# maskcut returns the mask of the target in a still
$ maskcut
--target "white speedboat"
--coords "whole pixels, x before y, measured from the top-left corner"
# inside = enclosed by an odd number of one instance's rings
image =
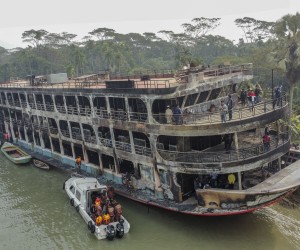
[[[94,202],[94,198],[103,195],[107,195],[107,186],[102,185],[98,182],[96,178],[89,178],[71,177],[70,179],[66,180],[63,186],[66,192],[70,199],[70,204],[75,207],[76,211],[80,213],[84,220],[87,224],[90,231],[99,239],[107,239],[111,240],[115,238],[122,238],[124,234],[128,233],[130,229],[130,225],[128,221],[121,215],[119,221],[111,221],[107,223],[100,224],[95,222]]]

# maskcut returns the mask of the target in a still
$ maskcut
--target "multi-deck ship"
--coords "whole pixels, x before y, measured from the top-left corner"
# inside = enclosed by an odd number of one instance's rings
[[[273,203],[295,190],[300,184],[300,173],[296,162],[281,170],[281,157],[289,151],[290,145],[289,129],[280,122],[288,111],[288,104],[283,93],[279,100],[272,99],[272,95],[265,92],[258,103],[242,106],[238,99],[240,91],[253,77],[251,63],[245,65],[202,68],[190,68],[176,73],[168,72],[157,72],[139,76],[110,75],[105,73],[82,76],[62,83],[47,82],[46,78],[41,77],[31,78],[27,81],[18,81],[0,84],[0,95],[1,121],[3,131],[9,133],[15,142],[34,156],[53,165],[75,167],[75,157],[81,156],[82,160],[81,170],[87,174],[98,176],[98,182],[113,186],[117,193],[137,201],[175,211],[196,215],[224,215],[245,213]],[[227,103],[229,93],[233,102],[232,119],[222,123],[219,110],[221,100]],[[270,145],[266,150],[262,143],[262,138],[267,130],[270,137]],[[174,107],[178,105],[179,111],[172,115],[166,113],[167,106]]]

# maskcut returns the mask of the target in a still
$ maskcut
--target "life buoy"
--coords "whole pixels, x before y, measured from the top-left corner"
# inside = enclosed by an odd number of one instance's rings
[[[73,197],[70,201],[71,206],[74,206],[74,200]]]
[[[79,212],[79,205],[75,207],[76,211]]]

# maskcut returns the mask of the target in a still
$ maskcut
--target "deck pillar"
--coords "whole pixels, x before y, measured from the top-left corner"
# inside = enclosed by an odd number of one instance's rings
[[[281,157],[279,157],[278,160],[278,171],[281,171],[282,167],[281,161]]]
[[[239,159],[239,152],[238,137],[237,132],[235,132],[234,135],[234,141],[237,155],[237,159]]]
[[[242,185],[241,176],[241,172],[238,172],[238,184],[239,190],[242,190]]]

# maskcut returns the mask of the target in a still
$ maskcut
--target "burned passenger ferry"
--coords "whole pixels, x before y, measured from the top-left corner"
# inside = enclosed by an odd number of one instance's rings
[[[275,101],[270,93],[265,92],[256,100],[249,100],[249,105],[239,102],[240,92],[253,77],[252,64],[245,65],[202,68],[192,68],[174,73],[170,72],[152,73],[140,76],[125,76],[102,73],[84,76],[58,83],[51,80],[39,82],[32,78],[25,82],[20,81],[0,84],[0,102],[2,127],[22,148],[29,151],[35,157],[53,165],[74,167],[76,157],[80,156],[82,160],[81,170],[87,174],[97,176],[100,183],[114,187],[115,191],[121,195],[140,202],[178,212],[195,215],[213,216],[246,213],[271,204],[294,191],[300,184],[300,170],[297,162],[281,170],[281,157],[289,151],[290,145],[289,130],[280,122],[288,111],[288,104],[284,93]],[[262,142],[263,135],[267,135],[267,145]],[[229,104],[229,109],[223,109],[223,103]]]

